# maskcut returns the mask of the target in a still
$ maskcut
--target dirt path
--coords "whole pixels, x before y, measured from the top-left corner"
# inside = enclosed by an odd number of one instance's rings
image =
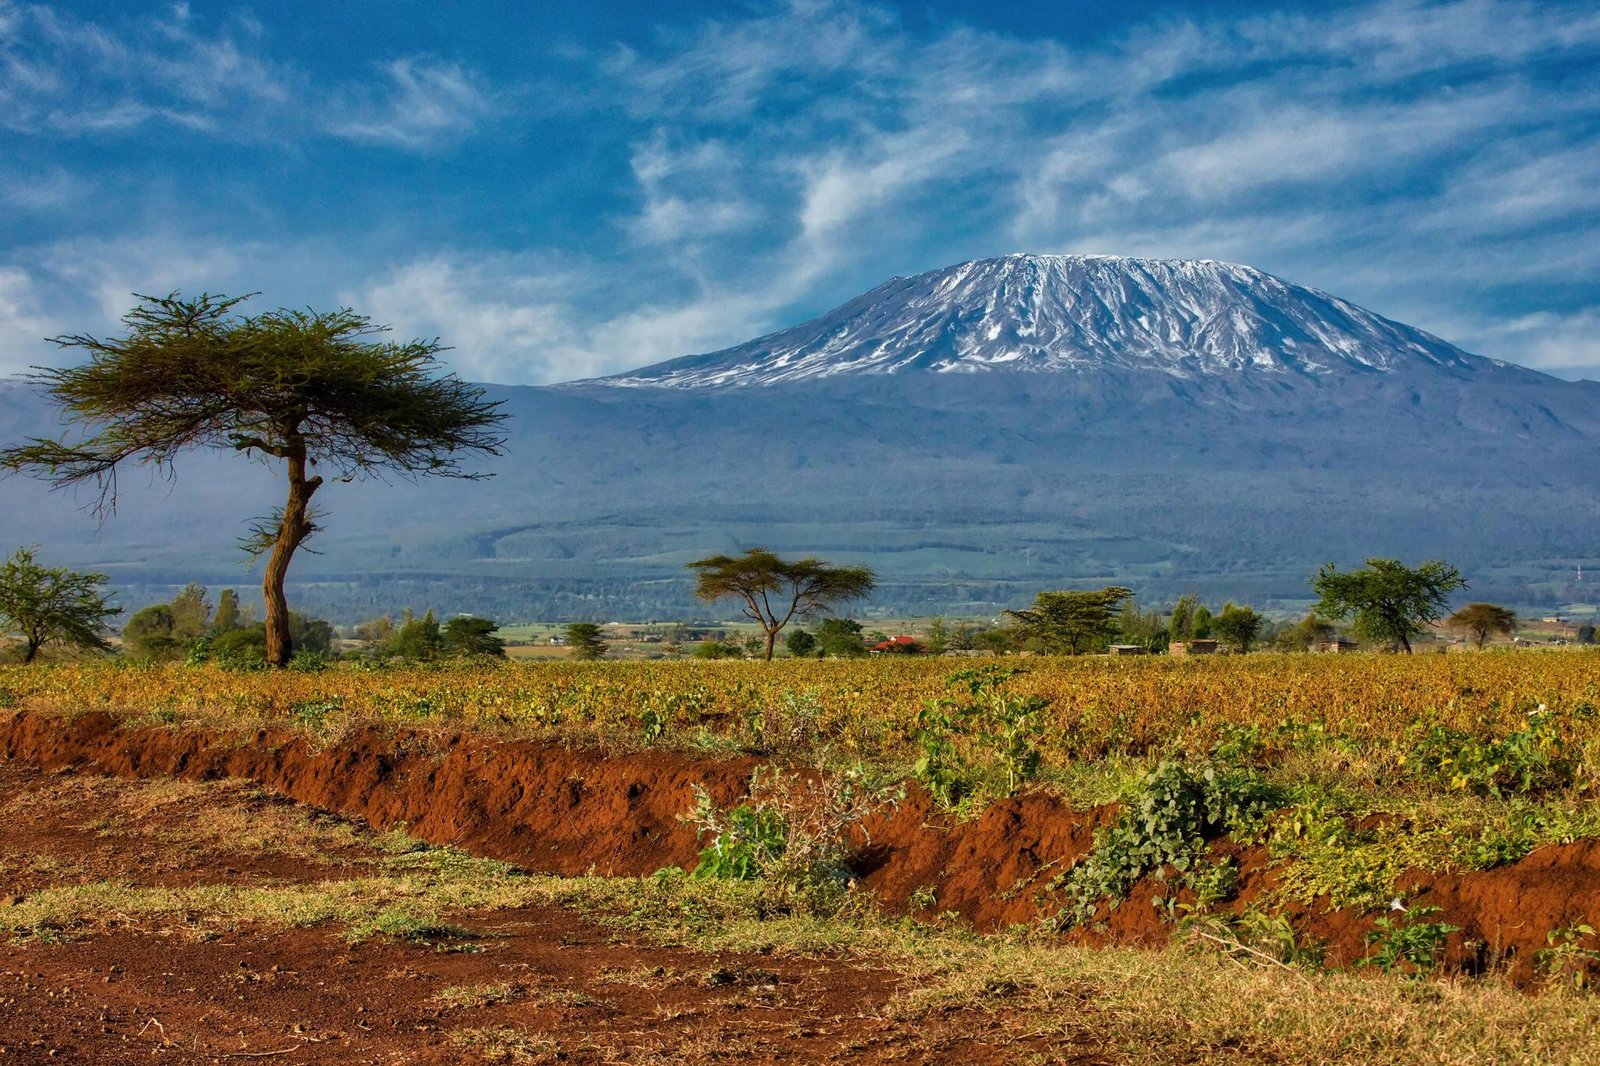
[[[905,976],[850,957],[717,955],[630,939],[564,907],[551,905],[450,911],[453,933],[369,936],[353,944],[341,923],[209,922],[203,912],[151,918],[103,906],[0,946],[0,1063],[266,1062],[270,1063],[641,1062],[934,1062],[1101,1061],[1091,1045],[1062,1045],[1026,1032],[1024,1019],[1001,1006],[908,1015],[898,1009]],[[41,772],[0,761],[0,910],[69,887],[229,885],[264,892],[382,875],[398,841],[235,782],[134,781]]]

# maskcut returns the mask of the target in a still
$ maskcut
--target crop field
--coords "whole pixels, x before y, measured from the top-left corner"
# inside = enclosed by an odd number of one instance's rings
[[[139,1044],[183,1062],[272,1053],[276,1061],[713,1061],[721,1057],[976,1062],[1268,1061],[1592,1062],[1600,1000],[1600,653],[1576,650],[1411,656],[1262,654],[1197,658],[902,658],[846,661],[555,662],[273,671],[83,663],[0,669],[0,978],[0,1048],[26,1062],[69,1049],[82,1061],[128,1061]],[[195,992],[200,972],[293,973],[240,987],[238,1003]],[[109,987],[157,962],[178,984],[133,1003]],[[341,968],[361,978],[311,1006],[308,988],[339,986]]]

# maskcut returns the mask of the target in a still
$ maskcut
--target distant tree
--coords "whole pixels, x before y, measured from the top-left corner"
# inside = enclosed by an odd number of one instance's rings
[[[815,637],[804,629],[792,629],[785,638],[785,648],[792,657],[803,658],[809,657],[815,653],[818,643]]]
[[[1276,646],[1283,650],[1304,652],[1312,650],[1315,646],[1331,639],[1335,633],[1334,627],[1313,613],[1308,613],[1305,617],[1280,633],[1276,639]]]
[[[495,635],[497,624],[492,620],[471,616],[460,616],[449,619],[441,629],[441,643],[443,653],[448,656],[474,656],[505,657],[505,642]]]
[[[1134,600],[1130,598],[1124,602],[1116,621],[1117,639],[1123,643],[1135,645],[1154,651],[1164,650],[1170,639],[1167,626],[1156,611],[1141,612]]]
[[[1584,645],[1593,645],[1596,641],[1596,627],[1592,624],[1585,624],[1579,627],[1576,638],[1578,643]]]
[[[566,625],[564,632],[566,642],[571,649],[573,658],[583,660],[594,660],[603,658],[607,650],[607,643],[604,639],[602,627],[598,624],[578,622]]]
[[[862,625],[852,620],[832,617],[820,620],[816,626],[816,639],[821,654],[828,657],[847,658],[860,657],[866,655],[866,646],[862,637]]]
[[[170,604],[173,621],[173,638],[182,643],[205,636],[208,629],[212,608],[207,596],[207,588],[191,581],[187,586],[176,595]]]
[[[1194,614],[1201,604],[1195,594],[1185,594],[1174,604],[1168,624],[1170,641],[1186,641],[1194,638]]]
[[[169,604],[158,604],[146,607],[132,615],[124,627],[122,635],[125,649],[134,658],[146,661],[157,661],[181,657],[183,644],[175,638],[173,613]]]
[[[934,655],[942,655],[950,645],[950,632],[943,618],[937,615],[930,621],[925,638],[925,645],[928,652]]]
[[[1192,639],[1207,639],[1214,636],[1214,616],[1204,604],[1198,604],[1194,611],[1191,623]]]
[[[707,660],[736,659],[744,657],[739,646],[731,642],[715,638],[701,640],[694,644],[691,654],[693,658]]]
[[[100,490],[98,509],[102,517],[115,510],[118,471],[127,464],[149,464],[169,476],[175,456],[193,447],[219,448],[282,462],[289,488],[284,506],[256,525],[246,543],[254,554],[268,554],[263,580],[267,664],[285,667],[293,649],[284,583],[293,553],[318,529],[311,503],[325,478],[308,470],[317,466],[346,480],[392,471],[407,476],[477,477],[460,469],[457,452],[499,453],[501,415],[479,389],[450,376],[434,377],[440,344],[418,340],[403,344],[374,340],[387,329],[348,309],[325,313],[282,310],[241,318],[232,313],[243,299],[204,294],[189,301],[175,293],[165,298],[138,296],[140,303],[123,318],[127,336],[105,339],[81,335],[52,338],[58,346],[86,350],[91,363],[77,368],[40,370],[34,377],[69,418],[84,424],[89,435],[74,440],[35,440],[0,452],[0,467],[35,473],[62,487],[94,482]]]
[[[106,622],[121,611],[108,605],[102,588],[107,579],[103,574],[44,567],[37,562],[35,549],[19,549],[0,566],[0,631],[21,637],[23,662],[32,663],[47,644],[64,644],[84,649],[105,650],[110,647],[103,634]]]
[[[796,561],[787,561],[759,546],[738,557],[718,555],[688,564],[696,573],[695,597],[709,603],[728,597],[742,601],[744,615],[761,626],[764,636],[764,659],[771,661],[779,632],[795,618],[808,618],[825,608],[865,597],[876,584],[872,571],[865,567],[835,567],[810,556]]]
[[[1428,625],[1437,621],[1447,605],[1449,593],[1467,585],[1456,568],[1440,560],[1429,561],[1412,570],[1394,559],[1368,558],[1364,569],[1340,573],[1331,562],[1322,566],[1311,585],[1321,599],[1314,609],[1319,616],[1332,620],[1352,619],[1353,628],[1360,637],[1379,643],[1397,644],[1411,654],[1411,638],[1425,631]]]
[[[1516,627],[1517,615],[1511,610],[1490,603],[1471,603],[1453,613],[1445,622],[1450,629],[1466,632],[1474,641],[1480,651],[1491,635],[1496,634],[1509,635]]]
[[[1212,630],[1219,640],[1243,653],[1248,652],[1261,630],[1264,623],[1263,617],[1251,608],[1234,604],[1229,600],[1212,622]]]
[[[976,645],[977,629],[969,624],[961,623],[950,627],[948,641],[948,650],[969,651],[974,649]]]
[[[388,615],[356,624],[355,638],[376,649],[386,649],[394,636],[396,628],[392,618]]]
[[[438,657],[443,645],[440,626],[433,612],[431,608],[420,619],[407,612],[406,618],[393,635],[387,649],[390,654],[413,661],[429,661]]]
[[[1071,590],[1041,592],[1036,595],[1033,607],[1022,611],[1005,611],[1017,621],[1024,636],[1039,642],[1045,650],[1075,655],[1097,644],[1108,640],[1115,634],[1117,609],[1122,602],[1132,596],[1131,590],[1117,585],[1095,591]]]
[[[233,666],[266,666],[267,632],[264,622],[256,622],[213,636],[209,641],[204,653],[207,660]],[[291,612],[289,619],[291,637],[297,655],[325,656],[333,652],[338,637],[332,623],[298,612]]]
[[[996,654],[1005,654],[1019,650],[1019,631],[1013,628],[1002,626],[994,626],[973,632],[970,648]]]
[[[232,588],[226,588],[219,594],[215,612],[210,623],[210,632],[214,635],[229,632],[243,626],[238,595]]]

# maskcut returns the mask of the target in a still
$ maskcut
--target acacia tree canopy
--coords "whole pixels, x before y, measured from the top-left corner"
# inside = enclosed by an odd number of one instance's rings
[[[1497,605],[1482,602],[1469,604],[1452,614],[1445,623],[1452,628],[1469,633],[1480,651],[1493,633],[1509,634],[1515,629],[1517,620],[1515,612]]]
[[[107,576],[97,573],[83,573],[64,568],[47,568],[36,562],[34,549],[20,549],[0,566],[0,633],[14,633],[23,639],[23,662],[32,662],[47,643],[64,643],[87,649],[105,650],[110,647],[102,632],[106,622],[121,610],[108,605],[102,591]]]
[[[835,567],[811,556],[788,562],[762,547],[755,547],[740,556],[717,555],[688,564],[696,574],[695,597],[707,603],[730,597],[742,601],[744,615],[760,625],[764,634],[764,659],[771,661],[778,633],[795,617],[808,618],[827,607],[867,596],[876,583],[874,573],[867,567]]]
[[[90,362],[80,367],[38,370],[32,377],[82,431],[73,439],[37,439],[0,451],[0,467],[41,476],[59,487],[93,483],[100,492],[94,508],[102,520],[116,509],[118,471],[126,464],[149,465],[170,478],[176,456],[191,448],[227,449],[282,464],[288,484],[286,505],[254,526],[246,547],[269,556],[263,578],[268,663],[285,666],[293,649],[283,583],[294,552],[317,528],[310,501],[329,475],[348,480],[389,473],[477,478],[459,464],[462,453],[497,455],[504,441],[498,404],[484,401],[482,390],[450,375],[437,376],[439,342],[379,340],[388,329],[349,309],[327,312],[279,310],[248,317],[234,313],[244,299],[208,294],[188,300],[175,293],[165,297],[136,296],[140,303],[123,318],[126,335],[104,339],[82,334],[51,338],[59,347],[86,351]]]
[[[1363,569],[1340,573],[1332,563],[1325,564],[1311,583],[1320,600],[1313,610],[1317,615],[1334,621],[1351,618],[1354,631],[1370,641],[1401,645],[1408,654],[1412,652],[1411,638],[1439,619],[1447,605],[1449,593],[1467,585],[1457,568],[1439,560],[1429,561],[1412,570],[1394,559],[1368,558]]]
[[[1030,609],[1003,612],[1016,619],[1025,635],[1038,640],[1049,650],[1075,655],[1096,641],[1107,639],[1115,633],[1117,610],[1122,602],[1133,595],[1130,589],[1116,585],[1095,591],[1075,590],[1038,592]]]

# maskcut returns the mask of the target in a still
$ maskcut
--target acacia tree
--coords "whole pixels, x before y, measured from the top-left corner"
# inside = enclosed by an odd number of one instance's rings
[[[311,501],[328,475],[345,481],[390,473],[471,478],[486,476],[462,469],[458,453],[500,454],[502,413],[477,388],[438,371],[439,342],[377,340],[387,329],[348,309],[324,313],[283,309],[249,317],[233,313],[243,299],[207,294],[188,300],[175,293],[163,298],[136,295],[140,303],[123,318],[127,335],[106,339],[83,334],[50,338],[59,347],[87,351],[90,363],[76,368],[38,370],[32,378],[83,431],[73,440],[38,439],[0,452],[0,466],[41,476],[59,487],[93,483],[100,492],[93,508],[102,521],[116,509],[118,469],[146,463],[170,479],[176,455],[195,447],[226,449],[282,465],[288,489],[284,506],[252,526],[246,549],[268,556],[263,579],[267,663],[285,666],[293,651],[284,581],[294,552],[318,529]]]
[[[866,597],[875,585],[874,573],[867,567],[834,567],[811,556],[788,562],[764,548],[756,547],[739,556],[717,555],[688,564],[697,573],[695,595],[706,603],[729,597],[741,599],[744,615],[759,624],[764,634],[764,660],[771,661],[779,632],[795,617],[807,618],[832,605]]]
[[[0,566],[0,633],[15,633],[23,639],[23,662],[32,663],[46,643],[65,643],[88,649],[105,650],[110,646],[102,633],[106,621],[121,611],[107,604],[101,589],[107,579],[104,574],[76,572],[65,568],[48,568],[36,563],[33,549],[20,549]]]
[[[1455,612],[1445,622],[1450,628],[1465,631],[1470,634],[1478,649],[1482,649],[1488,638],[1494,633],[1509,634],[1515,629],[1517,618],[1515,612],[1497,605],[1486,603],[1471,603]]]
[[[1229,600],[1212,622],[1212,630],[1221,639],[1242,653],[1247,653],[1259,634],[1265,619],[1250,607],[1237,605]]]
[[[1121,586],[1111,586],[1097,591],[1071,590],[1039,592],[1031,609],[1003,612],[1016,619],[1025,635],[1038,640],[1048,649],[1074,655],[1094,642],[1110,638],[1116,631],[1118,606],[1132,595],[1131,590]]]
[[[1408,655],[1412,652],[1411,639],[1440,617],[1447,605],[1449,592],[1467,586],[1458,569],[1440,560],[1429,561],[1412,570],[1394,559],[1368,558],[1364,569],[1340,573],[1332,563],[1325,564],[1311,583],[1320,598],[1314,613],[1330,620],[1352,619],[1356,634],[1375,642],[1401,645]]]

